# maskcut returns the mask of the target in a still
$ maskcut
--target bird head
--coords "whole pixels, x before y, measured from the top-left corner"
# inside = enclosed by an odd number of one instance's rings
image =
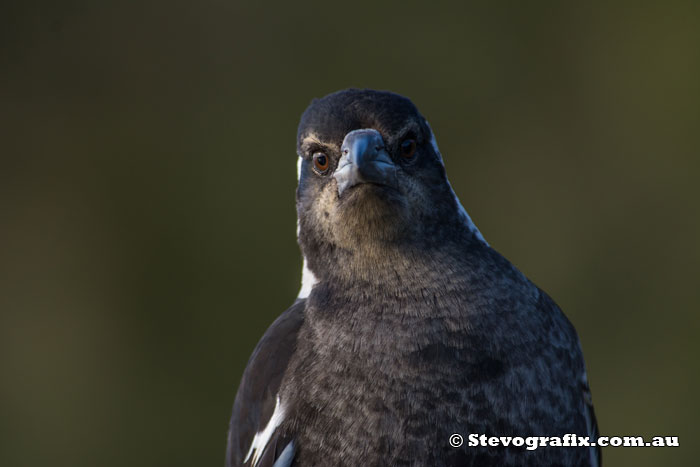
[[[298,171],[297,210],[299,225],[299,239],[305,258],[345,253],[351,256],[373,258],[395,245],[419,244],[425,247],[443,240],[447,234],[463,230],[468,218],[447,181],[445,169],[430,126],[410,100],[394,93],[370,90],[348,89],[314,100],[302,115],[297,134]]]

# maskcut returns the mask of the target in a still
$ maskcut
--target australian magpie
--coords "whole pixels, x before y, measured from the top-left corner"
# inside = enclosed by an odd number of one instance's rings
[[[453,446],[448,442],[453,434],[510,437],[579,435],[595,441],[597,430],[581,347],[575,330],[553,300],[489,245],[458,200],[447,179],[444,164],[430,125],[409,99],[390,92],[348,89],[313,101],[302,115],[297,134],[298,186],[296,194],[298,240],[304,259],[302,288],[294,304],[271,325],[254,350],[241,381],[231,417],[226,460],[227,466],[551,466],[600,465],[600,450],[595,447],[540,447],[532,451],[523,446]]]

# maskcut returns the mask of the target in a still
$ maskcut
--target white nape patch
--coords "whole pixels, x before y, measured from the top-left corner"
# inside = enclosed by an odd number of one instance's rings
[[[447,181],[448,185],[458,207],[460,215],[464,220],[465,224],[469,231],[473,232],[478,239],[488,246],[488,244],[481,233],[478,229],[461,203],[448,180]],[[444,161],[439,150],[434,133],[428,122],[426,122],[431,134],[431,140],[430,142],[440,161],[444,165]]]
[[[302,277],[301,288],[297,297],[299,299],[307,298],[311,292],[314,286],[318,281],[314,274],[310,271],[308,267],[306,258],[304,258],[303,262]]]
[[[253,455],[251,465],[255,467],[267,444],[268,444],[275,429],[280,425],[284,418],[285,412],[285,407],[280,402],[279,394],[276,399],[276,404],[272,415],[265,428],[255,435],[250,448],[244,460],[244,464]]]
[[[303,261],[302,275],[301,282],[301,288],[298,294],[297,299],[303,299],[308,297],[313,287],[318,281],[314,274],[309,270],[306,258],[304,256]],[[299,238],[300,232],[300,226],[298,218],[297,220],[297,238]]]
[[[306,258],[304,256],[301,283],[301,288],[296,299],[302,299],[308,297],[313,287],[318,281],[317,279],[308,267]],[[297,179],[300,180],[302,164],[302,158],[299,156],[297,163]],[[297,220],[297,239],[299,238],[300,232],[300,226],[298,218]]]

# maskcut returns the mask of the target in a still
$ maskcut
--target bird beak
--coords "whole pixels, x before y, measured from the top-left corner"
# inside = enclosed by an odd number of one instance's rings
[[[345,137],[341,147],[342,156],[333,177],[337,180],[338,193],[340,197],[343,192],[353,186],[363,183],[369,183],[397,188],[398,184],[396,170],[396,166],[386,150],[382,135],[375,129],[361,129],[349,132]]]

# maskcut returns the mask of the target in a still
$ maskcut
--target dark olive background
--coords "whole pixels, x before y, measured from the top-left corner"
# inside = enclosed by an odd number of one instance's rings
[[[606,435],[679,435],[681,448],[607,448],[604,453],[608,466],[692,465],[698,435],[700,268],[700,150],[700,9],[697,2],[622,3],[583,7],[564,2],[496,2],[459,6],[438,2],[366,3],[209,1],[3,2],[0,11],[0,460],[2,466],[202,466],[223,464],[227,423],[238,382],[251,350],[268,325],[297,295],[301,265],[295,238],[295,134],[298,117],[312,98],[349,86],[389,89],[411,97],[435,129],[454,189],[489,242],[555,298],[578,329],[584,348],[600,426]]]

